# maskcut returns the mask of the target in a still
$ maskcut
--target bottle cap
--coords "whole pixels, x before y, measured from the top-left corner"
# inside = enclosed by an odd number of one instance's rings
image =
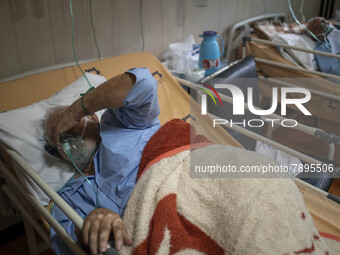
[[[213,36],[217,35],[217,32],[213,31],[204,31],[203,34],[205,36]]]

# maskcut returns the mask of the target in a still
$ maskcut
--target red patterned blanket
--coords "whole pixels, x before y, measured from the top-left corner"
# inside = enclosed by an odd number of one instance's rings
[[[144,150],[137,183],[129,201],[123,218],[128,230],[129,234],[133,239],[133,245],[122,249],[121,254],[225,254],[283,254],[339,254],[340,244],[334,239],[328,239],[319,234],[305,205],[298,189],[292,180],[287,178],[192,178],[190,171],[191,158],[199,159],[204,163],[216,162],[221,165],[229,163],[239,166],[246,163],[257,165],[269,163],[275,163],[256,153],[230,146],[211,144],[205,137],[195,135],[195,130],[181,120],[173,120],[162,127],[151,139]]]

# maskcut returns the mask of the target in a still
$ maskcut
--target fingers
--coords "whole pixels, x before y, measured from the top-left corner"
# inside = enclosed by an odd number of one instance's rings
[[[52,146],[57,147],[61,147],[60,141],[59,141],[61,133],[61,131],[58,131],[61,129],[60,124],[60,119],[59,115],[55,114],[56,115],[52,115],[48,121],[47,131],[47,135]]]
[[[132,245],[133,242],[130,238],[127,232],[127,230],[123,231],[123,236],[124,244],[127,245]]]
[[[122,234],[123,232],[123,241],[124,245],[132,245],[132,241],[129,236],[125,225],[122,220],[123,229]]]
[[[66,115],[65,112],[60,113],[62,114],[56,116],[53,120],[53,125],[52,129],[51,138],[56,147],[60,147],[62,146],[60,142],[60,135],[67,131],[71,128],[66,125],[66,124],[70,124],[70,122],[65,115]]]
[[[57,147],[62,147],[61,143],[60,142],[60,136],[61,134],[51,131],[53,132],[51,138],[54,146]]]
[[[117,218],[112,224],[113,234],[114,232],[114,238],[115,248],[118,252],[121,249],[123,244],[127,245],[131,245],[132,244],[132,240],[129,237],[125,226],[121,218]]]
[[[111,230],[110,223],[111,222],[106,221],[102,221],[100,227],[100,231],[98,243],[98,248],[100,253],[104,253],[106,251],[108,243]]]
[[[91,221],[88,216],[84,221],[84,223],[82,229],[82,240],[84,244],[84,245],[89,246],[89,230],[91,226]]]
[[[114,235],[115,249],[119,250],[122,248],[123,244],[131,246],[132,242],[127,233],[126,227],[125,226],[119,215],[108,209],[101,208],[92,211],[85,220],[82,229],[82,240],[84,244],[90,248],[91,254],[103,253],[106,251],[109,239],[110,234],[112,231]]]
[[[122,247],[123,243],[123,235],[120,223],[119,223],[117,219],[113,224],[112,227],[114,235],[114,240],[115,248],[118,252]]]
[[[85,220],[83,225],[82,232],[82,240],[84,245],[90,248],[91,254],[98,254],[99,250],[99,244],[98,240],[99,238],[100,228],[102,223],[101,220],[104,217],[100,214],[98,214],[94,211],[92,211]]]
[[[100,221],[97,219],[95,219],[91,224],[91,226],[89,232],[89,245],[91,253],[95,255],[96,254],[98,254],[98,239],[99,231]]]
[[[47,125],[46,129],[47,133],[47,137],[52,146],[60,146],[59,138],[59,134],[57,134],[57,130],[58,130],[61,123],[61,119],[60,116],[65,110],[65,108],[60,108],[62,109],[59,109],[50,114],[47,121]]]

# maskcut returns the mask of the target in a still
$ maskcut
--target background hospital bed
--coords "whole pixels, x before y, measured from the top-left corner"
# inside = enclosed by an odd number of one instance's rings
[[[272,87],[291,86],[300,87],[304,87],[310,90],[312,94],[311,100],[305,104],[307,108],[311,112],[313,117],[307,117],[301,116],[295,111],[288,112],[292,118],[296,119],[302,123],[312,126],[318,127],[329,133],[334,133],[339,136],[338,130],[340,129],[340,85],[329,79],[335,79],[340,82],[339,76],[331,75],[314,71],[310,71],[302,67],[297,66],[281,56],[277,48],[280,44],[272,42],[268,40],[260,39],[258,33],[251,33],[251,28],[253,23],[266,20],[270,21],[281,22],[286,19],[286,14],[282,13],[273,13],[252,18],[236,23],[229,29],[228,38],[228,43],[226,51],[226,57],[231,60],[235,58],[238,53],[238,57],[250,56],[254,56],[259,76],[259,90],[262,98],[271,100]],[[277,140],[286,144],[295,142],[295,145],[288,144],[299,151],[323,158],[327,158],[327,150],[325,145],[320,144],[318,139],[302,138],[300,143],[292,137],[302,137],[298,134],[293,132],[289,135],[293,138],[289,139],[287,133],[283,132],[282,128],[277,128],[276,131],[269,129],[267,135],[276,137]],[[340,164],[339,153],[339,141],[335,138],[334,145],[337,152],[334,161]]]
[[[110,58],[81,65],[84,70],[94,68],[107,78],[117,75],[133,67],[147,67],[156,79],[158,80],[159,86],[158,92],[161,111],[160,120],[162,124],[173,118],[180,118],[190,120],[200,134],[211,127],[211,119],[208,117],[200,117],[200,108],[196,104],[192,102],[189,96],[185,91],[154,56],[147,52],[143,52]],[[81,76],[81,73],[76,66],[72,66],[56,70],[34,74],[18,79],[8,81],[0,84],[0,111],[6,111],[29,105],[52,95]],[[5,176],[1,186],[17,204],[23,212],[27,226],[31,223],[48,244],[48,229],[41,227],[41,220],[40,216],[46,217],[49,224],[53,223],[46,211],[37,213],[39,208],[39,203],[27,194],[27,192],[8,169],[13,169],[12,160],[20,161],[24,166],[25,162],[21,162],[21,157],[5,145],[1,143],[1,152],[3,160],[0,163],[1,175]],[[340,205],[327,198],[327,194],[305,184],[298,182],[308,208],[312,215],[319,231],[326,232],[335,235],[340,236],[340,219],[336,216],[340,214]],[[230,144],[236,146],[240,146],[238,142],[234,139],[222,128],[218,127],[213,133],[209,132],[209,139],[219,143]],[[35,239],[31,236],[29,239],[30,250],[32,254],[41,250],[36,245]],[[33,233],[28,226],[26,234]],[[65,233],[60,232],[63,238],[66,240]],[[79,247],[73,245],[74,249],[80,251]],[[20,186],[21,192],[14,186]],[[13,177],[11,182],[9,177]]]
[[[304,68],[298,67],[281,56],[274,43],[263,40],[257,40],[259,35],[251,32],[252,24],[259,21],[268,20],[277,22],[285,20],[287,14],[279,13],[274,13],[251,18],[234,24],[229,30],[228,35],[228,42],[226,52],[226,58],[230,60],[234,59],[240,46],[246,46],[246,50],[245,55],[254,56],[257,63],[259,74],[268,78],[300,78],[291,80],[295,85],[311,89],[312,95],[314,91],[321,94],[314,94],[307,106],[314,116],[337,122],[340,122],[339,116],[340,112],[340,85],[324,78],[336,78],[340,82],[340,77],[319,72],[310,72]],[[271,87],[268,83],[262,83],[259,87],[262,97],[271,98]],[[308,85],[304,83],[308,78]],[[288,67],[283,67],[282,63]],[[301,78],[305,78],[303,81]]]

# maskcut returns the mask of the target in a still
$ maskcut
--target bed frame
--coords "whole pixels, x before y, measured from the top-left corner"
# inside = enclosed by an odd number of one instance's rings
[[[247,43],[252,41],[276,47],[281,47],[290,50],[294,50],[326,56],[334,58],[340,59],[340,55],[323,52],[321,51],[311,50],[299,47],[291,46],[285,44],[273,42],[268,40],[253,38],[249,36],[251,31],[251,24],[258,21],[268,20],[285,22],[286,17],[286,13],[274,13],[270,14],[262,15],[255,17],[236,23],[232,25],[228,32],[227,38],[227,42],[226,51],[225,55],[228,62],[232,62],[235,56],[235,52],[240,46],[242,43],[242,58],[246,57],[246,52],[245,48]],[[317,71],[308,70],[302,67],[291,66],[260,58],[255,58],[256,62],[275,66],[288,69],[289,70],[296,70],[304,72],[318,75],[318,76],[340,80],[340,76],[325,73]],[[310,91],[313,93],[338,100],[340,100],[340,96],[336,96],[325,93],[321,93],[317,91]]]
[[[52,228],[60,235],[62,239],[70,248],[75,254],[87,254],[66,232],[63,228],[37,199],[29,193],[23,185],[19,181],[15,174],[11,171],[10,167],[6,165],[6,161],[0,160],[0,168],[1,172],[7,179],[1,178],[0,186],[5,193],[22,213],[24,222],[29,249],[31,255],[38,254],[50,246],[49,235],[47,231],[42,225],[40,220],[36,214],[41,215]],[[12,150],[2,143],[0,143],[1,149],[16,162],[33,181],[52,199],[75,224],[75,225],[81,229],[84,220],[42,179],[22,158],[17,152]],[[39,234],[45,243],[41,243],[37,244],[33,229],[34,228]],[[30,210],[30,207],[25,206],[23,200],[30,205],[34,211]],[[13,191],[13,187],[8,185],[13,185],[15,189]]]
[[[37,217],[37,213],[43,217],[52,228],[56,231],[75,254],[86,254],[84,250],[77,244],[71,238],[61,226],[39,202],[36,198],[30,195],[11,170],[11,168],[6,162],[6,160],[0,160],[0,166],[1,174],[6,178],[1,178],[0,185],[2,189],[19,209],[22,213],[27,231],[29,245],[31,254],[37,254],[50,245],[49,236],[45,228],[42,227],[41,220]],[[66,215],[81,229],[84,220],[53,190],[49,186],[22,158],[17,152],[9,148],[4,144],[0,143],[1,149],[13,160],[22,167],[23,171],[51,198],[57,206],[61,208]],[[323,163],[319,161],[274,142],[269,139],[251,132],[243,128],[234,125],[232,128],[239,132],[255,139],[258,139],[279,149],[294,155],[307,162],[314,163]],[[323,197],[330,198],[326,202],[330,199],[340,203],[339,199],[326,192],[320,190],[300,180],[296,179],[298,184],[314,192]],[[302,125],[298,125],[297,129],[310,134],[314,135],[318,133],[330,139],[330,135],[321,130]],[[178,82],[193,89],[198,90],[199,84],[194,84],[179,78],[176,78]],[[42,237],[46,245],[37,245],[34,236],[33,227]],[[231,98],[223,95],[222,100],[231,102]],[[33,211],[26,207],[24,201],[32,206]],[[281,116],[274,115],[270,117],[282,119]],[[109,254],[115,254],[115,250],[111,249]]]
[[[258,21],[268,20],[285,22],[286,18],[286,13],[273,13],[255,17],[236,23],[229,28],[228,37],[228,41],[226,49],[226,57],[228,61],[233,59],[235,55],[235,51],[242,45],[242,58],[246,58],[246,47],[247,43],[254,42],[276,47],[281,47],[288,50],[296,50],[340,59],[340,55],[334,54],[297,47],[262,39],[254,38],[250,36],[251,28],[251,24]],[[340,80],[340,76],[325,73],[317,71],[309,70],[303,67],[288,65],[257,57],[255,57],[255,62],[262,64],[269,65],[289,70],[299,71],[316,75],[326,78],[330,78]],[[314,132],[314,134],[310,133],[310,134],[319,138],[328,143],[329,147],[328,159],[333,161],[334,155],[334,146],[340,144],[340,140],[338,136],[327,136],[322,135],[318,132]],[[273,84],[285,87],[296,87],[298,86],[281,80],[260,76],[259,75],[258,80],[269,82]],[[309,89],[310,93],[335,101],[340,102],[340,96],[313,89]],[[270,137],[275,127],[267,129],[267,137]]]
[[[232,25],[228,31],[227,36],[227,42],[225,52],[225,56],[228,62],[229,63],[233,62],[235,58],[236,54],[235,52],[240,46],[243,40],[243,36],[248,36],[252,30],[251,25],[253,23],[258,21],[267,20],[279,21],[284,22],[286,19],[287,15],[284,13],[274,13],[270,14],[267,14],[254,17],[238,22]]]
[[[303,48],[294,46],[290,46],[285,44],[274,42],[267,40],[255,38],[253,38],[249,36],[244,36],[243,38],[244,42],[242,44],[242,57],[243,59],[246,55],[246,43],[251,41],[261,43],[265,45],[268,45],[277,47],[281,47],[287,49],[291,49],[314,54],[340,59],[340,55],[336,54],[333,54],[325,52],[313,50]],[[315,74],[322,77],[336,79],[336,80],[340,80],[340,76],[326,73],[318,71],[311,70],[301,67],[287,65],[280,63],[278,63],[261,58],[255,57],[255,61],[259,63],[265,63],[263,64],[271,65],[283,68],[290,70],[296,70],[308,73]],[[324,93],[323,94],[319,94],[327,97],[331,97],[333,95]],[[339,96],[335,99],[340,100]],[[316,91],[314,91],[314,93],[319,93]]]

